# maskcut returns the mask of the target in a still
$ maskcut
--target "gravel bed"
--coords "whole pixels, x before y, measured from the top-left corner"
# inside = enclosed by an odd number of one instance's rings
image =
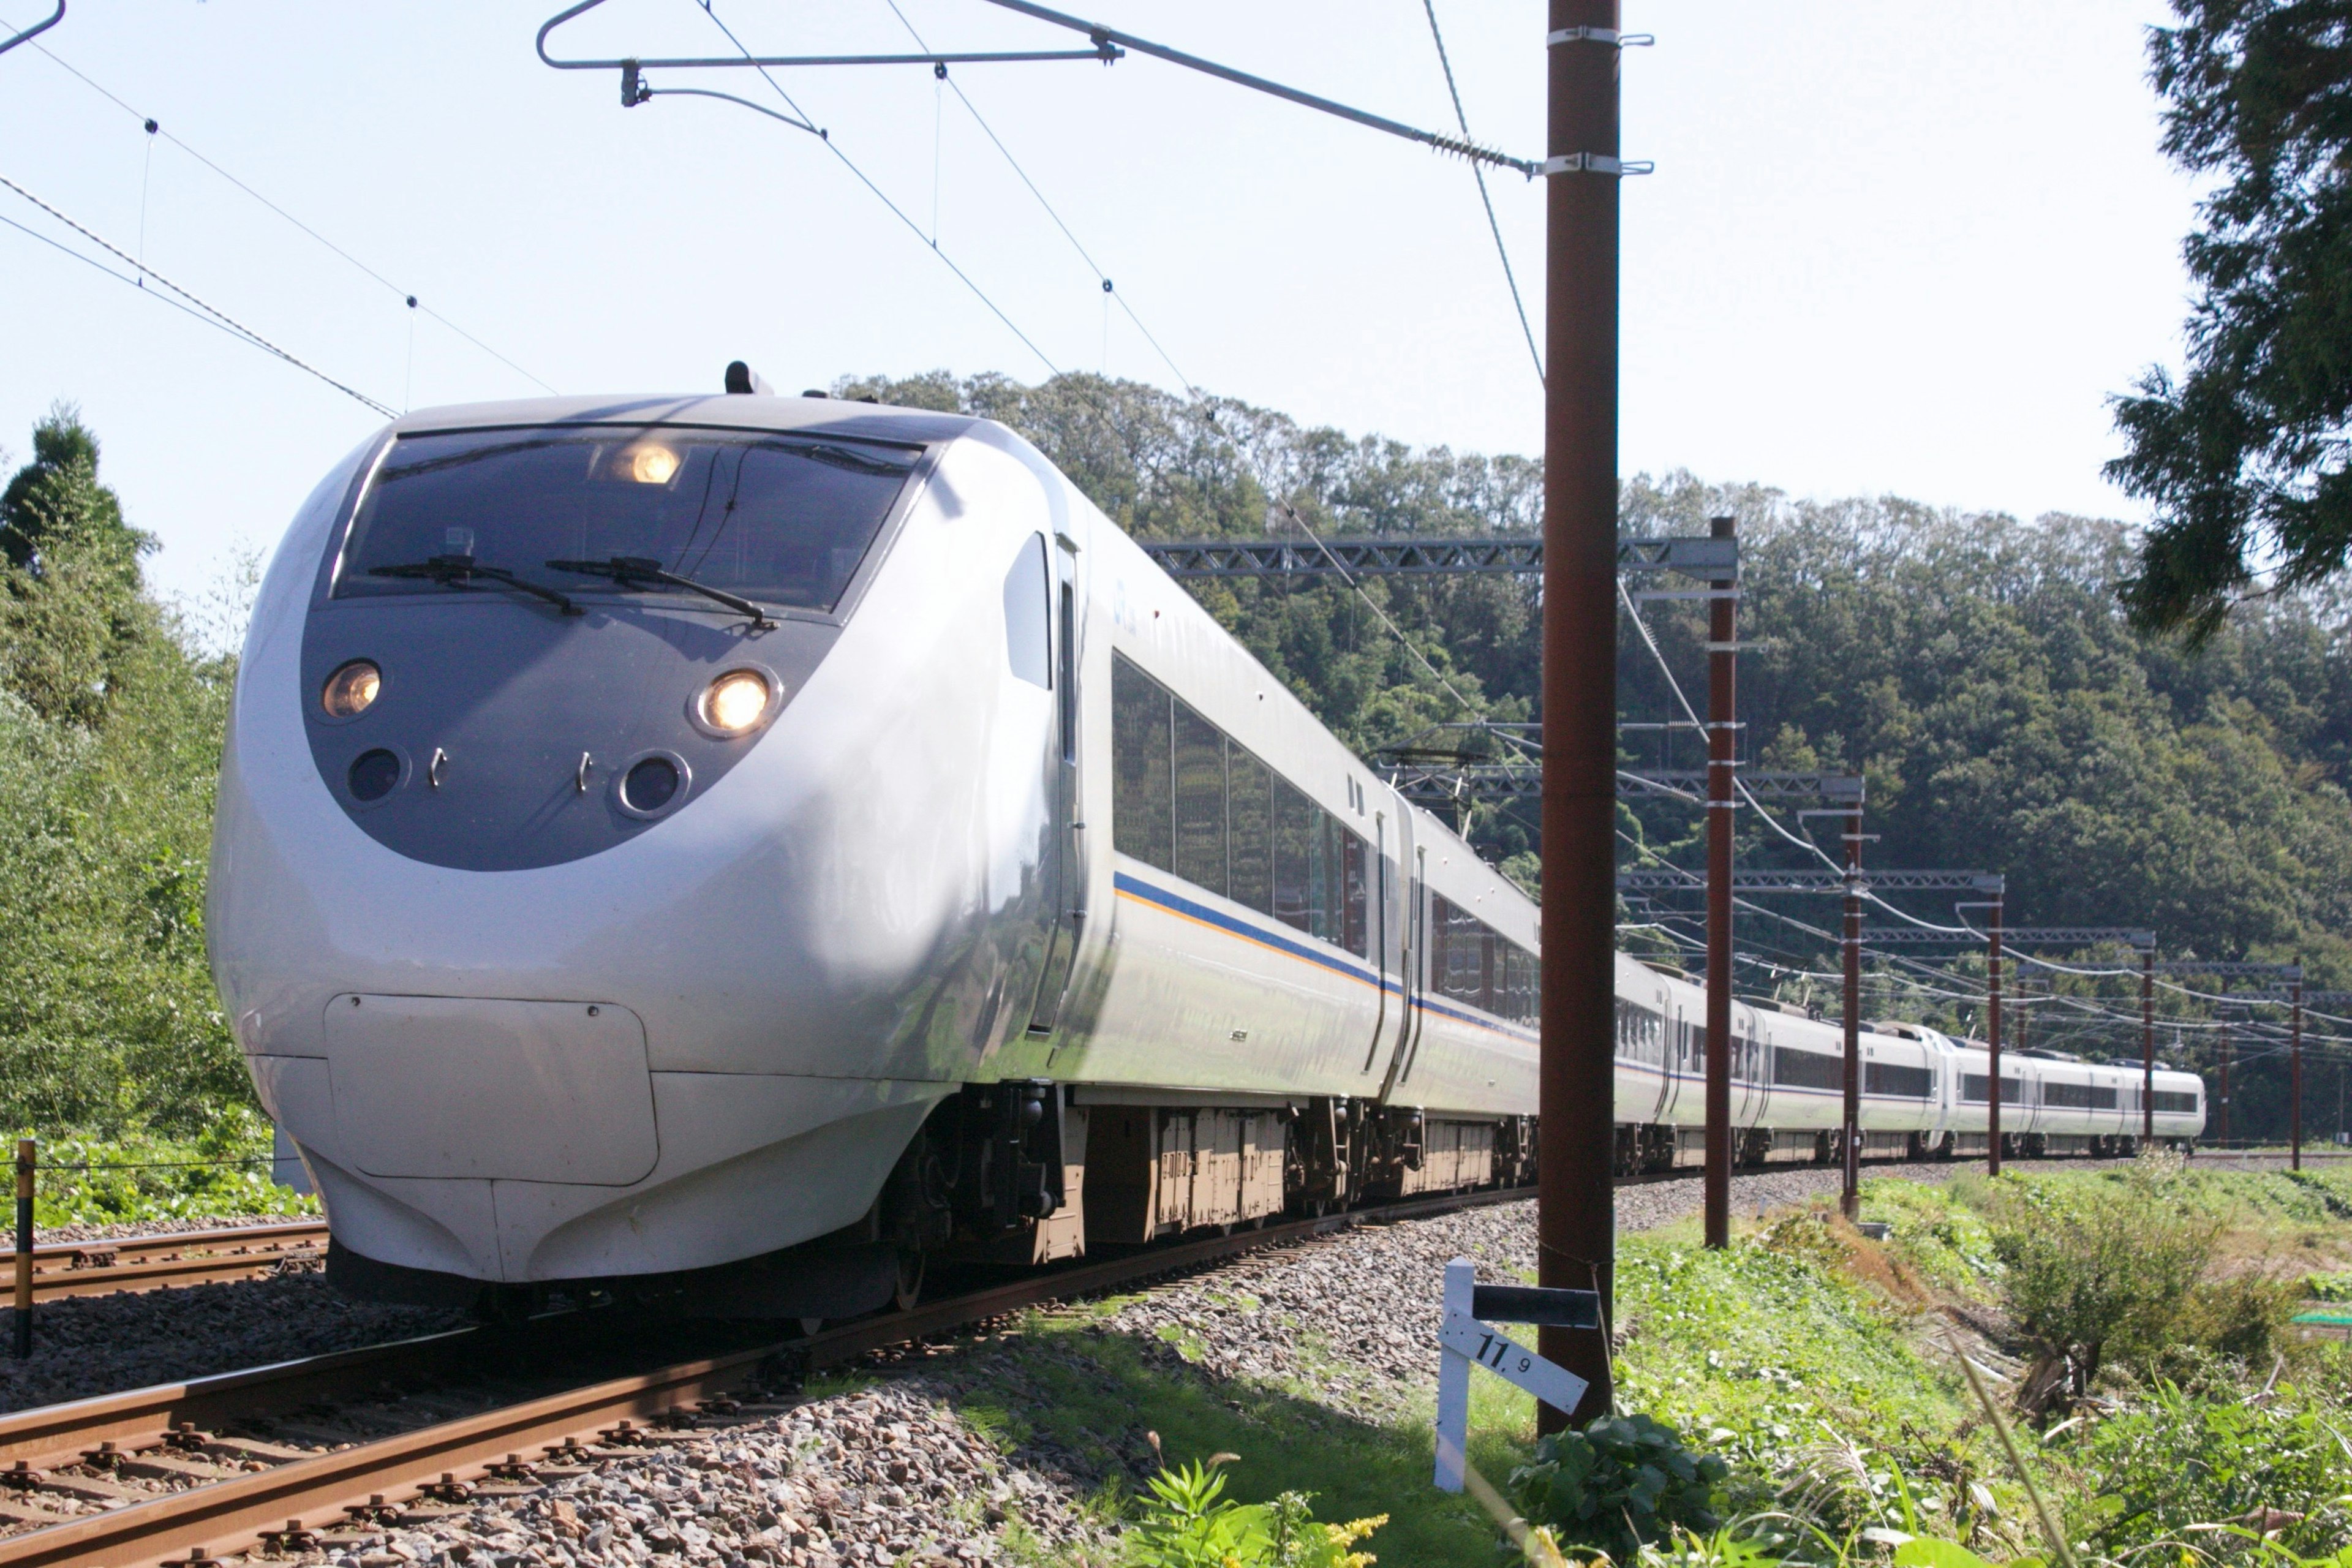
[[[655,1443],[639,1455],[600,1459],[592,1474],[560,1480],[532,1497],[478,1501],[426,1523],[347,1539],[305,1558],[351,1568],[408,1568],[408,1564],[587,1565],[669,1562],[782,1563],[803,1568],[908,1563],[929,1568],[982,1568],[1051,1552],[1062,1560],[1108,1561],[1112,1542],[1077,1506],[1068,1476],[1020,1452],[1008,1456],[952,1411],[950,1388],[919,1373],[861,1390],[807,1399],[711,1431]]]
[[[467,1320],[446,1311],[353,1303],[331,1290],[315,1264],[288,1264],[280,1274],[260,1279],[145,1292],[64,1298],[36,1308],[34,1355],[26,1362],[0,1357],[0,1410],[13,1410],[202,1376],[464,1326]],[[0,1343],[13,1342],[15,1313],[0,1310]]]

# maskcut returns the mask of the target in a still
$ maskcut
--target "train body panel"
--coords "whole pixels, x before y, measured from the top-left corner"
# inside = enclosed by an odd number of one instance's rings
[[[940,1246],[1039,1258],[1284,1206],[1525,1177],[1532,1167],[1538,928],[1534,905],[1442,823],[1394,794],[1039,453],[986,421],[810,398],[557,399],[412,414],[348,457],[304,505],[274,557],[256,605],[224,752],[206,924],[216,979],[261,1100],[307,1160],[333,1220],[342,1279],[363,1289],[676,1279],[710,1300],[772,1312],[887,1293],[890,1260]],[[1687,1161],[1704,1119],[1705,994],[1686,979],[1620,957],[1616,1107],[1629,1162]],[[1733,1118],[1746,1158],[1827,1158],[1840,1113],[1837,1026],[1745,1001],[1735,1007]],[[1865,1037],[1863,1122],[1875,1147],[1983,1128],[1962,1089],[1967,1048],[1909,1027]],[[2128,1136],[2137,1082],[2020,1058],[2019,1131],[2073,1138]],[[2203,1120],[2194,1078],[2168,1077],[2158,1136],[2193,1139]],[[812,1295],[793,1282],[829,1268],[854,1285]]]

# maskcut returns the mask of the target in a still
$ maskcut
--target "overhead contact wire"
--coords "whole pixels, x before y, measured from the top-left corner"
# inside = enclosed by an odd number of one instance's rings
[[[1474,159],[1469,161],[1517,315],[1528,348],[1540,385],[1545,382],[1545,370],[1498,223],[1480,161]],[[1432,35],[1465,143],[1473,141],[1465,112],[1438,23],[1433,0],[1423,0]]]
[[[974,296],[1045,364],[1052,374],[1061,374],[1058,366],[952,258],[924,234],[923,228],[864,173],[806,113],[716,12],[709,0],[695,0],[712,22],[801,121],[801,128],[811,131],[841,163],[866,188],[971,291]],[[690,89],[656,89],[657,94],[680,92]],[[722,97],[727,95],[708,93],[702,96]]]
[[[1187,376],[1122,295],[1113,288],[1110,277],[1087,248],[962,89],[952,73],[941,79],[947,89],[955,94],[974,121],[1102,286],[1104,293],[1114,301],[1174,374],[1188,395],[1202,395],[1196,384]],[[929,44],[900,8],[897,0],[885,1],[919,48],[929,52]]]
[[[358,391],[296,356],[175,283],[5,176],[0,176],[1,184],[137,270],[178,295],[236,334],[387,417],[398,417],[397,410]]]
[[[557,389],[437,310],[416,300],[415,297],[183,140],[159,124],[155,132],[228,184],[372,279],[478,350],[549,393],[555,394]],[[150,118],[40,43],[31,45],[58,67],[145,125]]]

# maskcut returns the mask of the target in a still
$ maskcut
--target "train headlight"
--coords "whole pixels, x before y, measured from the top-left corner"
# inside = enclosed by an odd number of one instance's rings
[[[373,705],[382,689],[382,675],[378,667],[368,659],[355,659],[340,667],[330,676],[321,691],[321,706],[329,717],[341,720],[355,718]]]
[[[649,443],[634,447],[628,455],[628,475],[635,482],[653,485],[665,485],[675,476],[680,465],[678,455],[668,447]]]
[[[765,714],[774,695],[768,678],[757,669],[739,668],[719,675],[706,689],[699,701],[700,715],[709,729],[726,737],[739,736],[753,729]]]

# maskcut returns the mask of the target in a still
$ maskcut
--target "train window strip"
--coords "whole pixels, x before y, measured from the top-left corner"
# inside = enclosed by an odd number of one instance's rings
[[[2049,1107],[2082,1110],[2114,1110],[2118,1108],[2118,1096],[2116,1087],[2110,1085],[2046,1081],[2042,1084],[2042,1103]]]
[[[1370,851],[1363,839],[1124,655],[1113,654],[1113,842],[1118,851],[1360,956],[1370,956]]]
[[[1964,1103],[1988,1104],[1989,1073],[1963,1073],[1960,1100]],[[2001,1100],[2004,1105],[2021,1104],[2022,1083],[2021,1078],[2004,1075],[2001,1080]]]
[[[2158,1089],[2152,1093],[2152,1110],[2159,1113],[2172,1113],[2193,1114],[2199,1108],[2199,1097],[2197,1092]]]
[[[1865,1066],[1864,1092],[1873,1095],[1924,1100],[1933,1098],[1936,1091],[1936,1075],[1932,1068],[1868,1060]]]
[[[1428,984],[1438,994],[1516,1022],[1534,1024],[1539,1014],[1537,959],[1465,910],[1437,894],[1430,894]],[[1629,1040],[1640,1041],[1638,1059],[1657,1062],[1663,1056],[1663,1019],[1643,1009],[1648,1023],[1632,1037],[1627,1033],[1628,1003],[1618,1001],[1619,1055],[1629,1055]]]
[[[1782,1047],[1774,1051],[1772,1084],[1777,1087],[1790,1087],[1819,1089],[1842,1089],[1844,1082],[1844,1058],[1841,1055],[1830,1055]]]

